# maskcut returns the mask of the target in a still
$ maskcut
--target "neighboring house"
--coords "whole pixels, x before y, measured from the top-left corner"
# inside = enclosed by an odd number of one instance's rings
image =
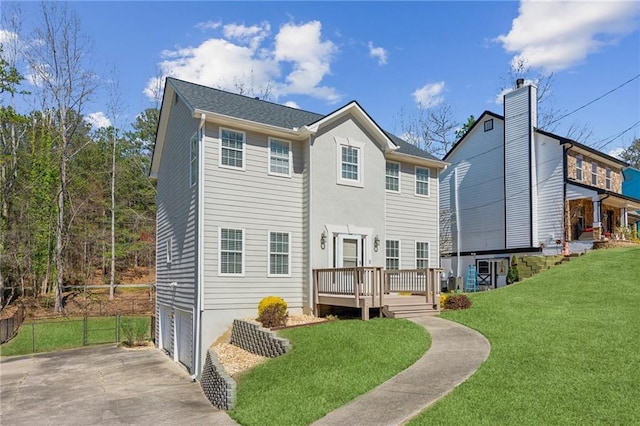
[[[468,265],[476,265],[478,283],[493,287],[505,286],[510,256],[529,254],[559,254],[564,251],[583,251],[592,247],[594,240],[616,237],[617,228],[628,224],[629,212],[640,208],[640,196],[622,195],[623,170],[627,163],[574,141],[537,128],[537,114],[536,87],[519,80],[517,88],[504,96],[504,117],[486,111],[443,159],[452,165],[440,176],[442,224],[441,237],[447,243],[443,250],[442,266],[450,275],[465,276]]]
[[[622,191],[623,195],[634,198],[640,199],[640,169],[628,167],[623,170],[624,180],[622,186]],[[640,210],[629,211],[629,225],[633,227],[638,235],[640,235]]]
[[[351,293],[355,301],[347,305],[361,308],[366,318],[369,307],[383,303],[380,281],[398,283],[410,275],[425,283],[425,269],[437,278],[439,265],[438,178],[446,163],[382,130],[357,102],[352,102],[327,115],[320,115],[171,78],[166,80],[150,174],[157,179],[157,291],[158,345],[196,376],[201,370],[206,349],[229,328],[235,318],[256,317],[259,300],[270,295],[284,297],[291,313],[318,311],[319,304],[340,305]],[[385,270],[419,270],[398,275],[388,278]],[[322,289],[313,282],[322,279]]]

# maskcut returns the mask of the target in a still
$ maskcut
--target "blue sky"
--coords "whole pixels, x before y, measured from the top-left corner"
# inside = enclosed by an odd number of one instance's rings
[[[118,120],[129,124],[142,109],[154,105],[150,89],[157,76],[167,75],[233,91],[239,82],[259,96],[269,86],[270,100],[319,113],[329,113],[355,98],[382,127],[400,134],[402,118],[416,114],[418,102],[425,106],[451,105],[454,120],[462,124],[471,113],[477,117],[486,109],[502,114],[502,105],[496,103],[514,57],[524,57],[530,66],[543,72],[554,72],[553,94],[546,104],[566,113],[583,106],[627,81],[633,80],[614,92],[560,121],[552,131],[563,136],[571,125],[588,126],[593,133],[586,143],[598,147],[608,140],[605,151],[627,146],[634,137],[640,137],[640,2],[430,2],[69,2],[69,9],[78,14],[83,30],[93,41],[90,63],[103,81],[107,81],[113,68],[119,82],[124,115]],[[85,111],[97,123],[106,123],[106,91],[98,92]],[[24,24],[22,39],[27,39],[37,13],[37,3],[20,3]],[[2,29],[0,41],[9,39],[7,29]],[[11,3],[5,1],[0,7],[6,11]],[[617,138],[610,138],[632,128]]]

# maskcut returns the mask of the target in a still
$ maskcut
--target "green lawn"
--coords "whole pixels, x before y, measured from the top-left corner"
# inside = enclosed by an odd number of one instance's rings
[[[369,321],[352,320],[336,321],[308,327],[283,330],[278,334],[291,340],[293,349],[285,355],[258,366],[239,378],[236,407],[229,414],[242,425],[306,425],[380,384],[412,364],[424,353],[431,343],[425,329],[407,320],[373,319]]]
[[[490,340],[492,348],[489,358],[469,380],[413,421],[412,425],[454,424],[485,425],[507,424],[528,425],[592,425],[596,424],[617,425],[640,424],[640,248],[594,251],[509,288],[472,295],[473,305],[471,310],[443,313],[442,317],[459,322],[479,331]]]
[[[23,323],[15,337],[8,342],[0,346],[0,355],[5,356],[22,355],[37,352],[44,352],[81,347],[86,343],[87,345],[103,343],[109,343],[126,340],[123,331],[116,332],[116,317],[88,317],[86,325],[82,318],[66,318],[51,320],[27,322]],[[149,324],[150,320],[148,316],[141,317],[120,317],[121,324],[126,318],[130,318],[137,323],[145,322],[140,326],[146,325],[146,330],[150,330]],[[150,333],[147,331],[147,338]]]

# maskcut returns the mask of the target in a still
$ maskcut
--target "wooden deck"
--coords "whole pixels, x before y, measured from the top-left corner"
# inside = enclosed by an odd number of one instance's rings
[[[362,310],[362,319],[368,320],[370,308],[380,308],[380,315],[390,317],[407,317],[439,312],[440,275],[442,270],[438,268],[434,268],[410,270],[386,270],[380,267],[357,267],[355,268],[337,268],[317,269],[313,270],[315,311],[318,312],[318,305],[324,305],[357,308]]]

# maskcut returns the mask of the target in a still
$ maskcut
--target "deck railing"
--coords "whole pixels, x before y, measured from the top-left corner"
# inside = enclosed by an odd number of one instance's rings
[[[329,268],[313,270],[315,299],[317,304],[319,295],[338,296],[349,296],[359,299],[363,297],[372,297],[372,306],[383,306],[383,299],[385,294],[396,293],[408,293],[425,296],[426,302],[433,304],[440,303],[436,299],[439,293],[440,275],[441,269],[437,268],[406,270],[385,270],[380,267],[354,267],[352,268]]]

